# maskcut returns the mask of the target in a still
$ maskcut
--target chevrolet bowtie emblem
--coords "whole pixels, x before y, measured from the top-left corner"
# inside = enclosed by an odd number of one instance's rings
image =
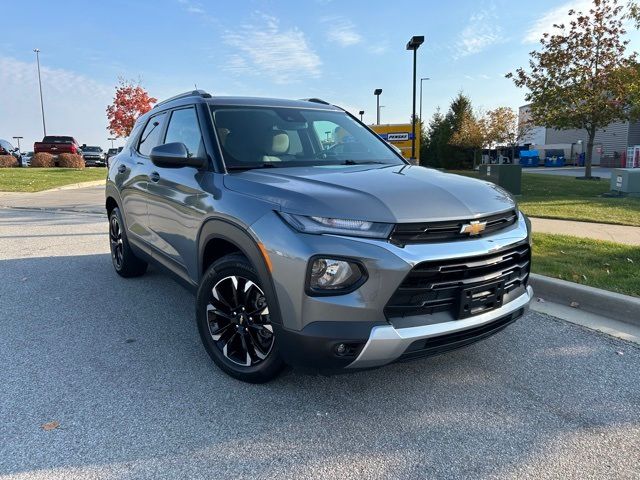
[[[475,221],[471,221],[470,223],[462,225],[460,233],[463,234],[468,234],[472,236],[478,235],[484,231],[486,227],[486,222]]]

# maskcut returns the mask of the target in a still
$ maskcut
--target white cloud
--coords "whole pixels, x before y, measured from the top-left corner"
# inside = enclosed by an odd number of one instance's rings
[[[572,0],[558,7],[552,9],[546,12],[539,18],[532,25],[527,31],[523,39],[523,43],[537,43],[542,37],[544,33],[551,33],[553,30],[553,24],[566,24],[569,18],[568,12],[572,9],[579,11],[588,12],[592,5],[592,0]]]
[[[44,58],[44,64],[41,68],[44,103],[48,134],[72,135],[81,143],[93,144],[107,146],[107,122],[105,110],[107,105],[111,103],[114,91],[113,87],[98,82],[69,70],[48,67]],[[20,135],[24,137],[21,143],[22,150],[31,150],[34,141],[39,141],[43,137],[36,64],[18,60],[12,57],[0,57],[0,112],[0,137],[10,140],[12,136]]]
[[[204,14],[206,13],[204,9],[201,4],[197,2],[193,2],[189,0],[178,0],[178,3],[180,3],[188,13],[197,14]]]
[[[329,41],[336,43],[343,47],[355,45],[362,42],[363,38],[357,31],[356,26],[349,20],[339,17],[327,17],[321,20],[326,25],[327,31],[327,36]]]
[[[321,60],[308,44],[303,32],[297,28],[281,29],[278,19],[272,16],[261,14],[256,22],[242,25],[223,34],[223,42],[234,50],[229,55],[230,62],[225,68],[230,71],[238,73],[265,75],[269,76],[275,83],[282,84],[290,83],[306,77],[318,77],[320,73]]]
[[[466,26],[460,34],[456,46],[456,52],[453,57],[458,58],[479,53],[492,45],[503,42],[504,33],[502,29],[496,22],[497,18],[493,8],[490,8],[474,14],[470,17]]]

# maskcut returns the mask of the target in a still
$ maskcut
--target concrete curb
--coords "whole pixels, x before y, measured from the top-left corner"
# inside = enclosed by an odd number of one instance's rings
[[[534,295],[548,301],[554,302],[562,305],[569,306],[575,301],[578,305],[577,309],[621,321],[636,326],[640,326],[640,298],[625,295],[544,276],[536,274],[531,274],[530,283],[534,290]]]
[[[65,185],[51,189],[39,191],[40,192],[19,192],[22,193],[44,193],[58,191],[63,190],[67,190],[83,188],[97,186],[104,186],[106,183],[106,175],[104,180],[99,180],[83,182],[72,184]],[[19,193],[17,192],[11,192],[14,193]]]

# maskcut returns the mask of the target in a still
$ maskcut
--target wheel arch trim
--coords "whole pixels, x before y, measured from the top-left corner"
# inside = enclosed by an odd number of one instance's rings
[[[275,303],[269,305],[272,323],[282,324],[281,312],[270,266],[270,260],[264,256],[266,252],[260,247],[261,243],[251,235],[248,229],[238,225],[226,219],[214,218],[206,221],[202,226],[198,235],[198,264],[197,269],[198,283],[200,283],[204,274],[203,264],[206,246],[212,240],[220,239],[228,242],[235,246],[251,262],[263,284],[264,290]]]

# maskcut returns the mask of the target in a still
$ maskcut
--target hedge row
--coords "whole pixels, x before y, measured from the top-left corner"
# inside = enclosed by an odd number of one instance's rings
[[[11,155],[0,155],[0,168],[4,168],[17,167],[18,165],[17,159]]]
[[[81,155],[65,153],[60,154],[56,160],[51,154],[45,153],[36,153],[31,160],[31,167],[40,168],[50,168],[55,167],[66,168],[85,169],[85,161]]]

